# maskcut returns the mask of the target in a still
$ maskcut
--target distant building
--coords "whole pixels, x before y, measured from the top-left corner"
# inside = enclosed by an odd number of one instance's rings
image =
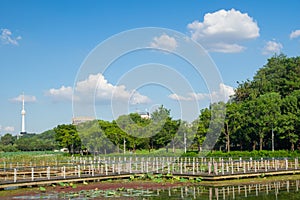
[[[95,120],[95,118],[93,117],[88,117],[82,116],[80,117],[76,117],[72,118],[72,124],[74,125],[78,125],[82,123]]]
[[[148,112],[142,112],[138,114],[140,115],[140,117],[144,119],[150,119],[150,113]]]

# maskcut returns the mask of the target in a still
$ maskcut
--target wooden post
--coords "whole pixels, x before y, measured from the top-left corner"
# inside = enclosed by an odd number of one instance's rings
[[[105,164],[105,174],[108,175],[108,166],[106,161]]]
[[[195,172],[195,162],[193,162],[192,165],[192,173],[194,176]]]
[[[50,167],[51,166],[47,167],[47,179],[50,180]]]
[[[115,171],[115,164],[113,162],[112,167],[112,172],[114,175]]]
[[[249,173],[250,171],[250,165],[251,165],[249,160],[248,162],[247,160],[247,168]],[[252,162],[252,161],[251,160],[251,162]]]
[[[94,165],[91,165],[92,175],[93,177],[94,175]]]
[[[285,169],[288,170],[288,159],[286,157],[285,162]]]
[[[80,165],[79,164],[77,168],[78,170],[78,177],[81,177]]]
[[[218,167],[217,162],[215,162],[213,163],[214,167],[214,174],[218,175]]]
[[[66,173],[65,166],[63,166],[63,176],[64,180],[66,177]]]
[[[180,174],[183,174],[183,170],[182,161],[180,163]]]
[[[224,161],[222,157],[221,162],[221,170],[223,176],[224,174]]]
[[[211,162],[208,162],[208,174],[211,174]]]
[[[226,164],[226,172],[229,173],[229,166],[228,162],[230,161],[227,161]]]
[[[31,171],[31,181],[34,181],[34,168],[32,166]]]
[[[172,173],[172,175],[175,170],[175,164],[173,160],[172,165],[172,171],[171,169]]]
[[[146,161],[146,173],[150,172],[148,170],[148,161]]]
[[[14,182],[18,181],[17,180],[17,170],[18,169],[14,168]]]

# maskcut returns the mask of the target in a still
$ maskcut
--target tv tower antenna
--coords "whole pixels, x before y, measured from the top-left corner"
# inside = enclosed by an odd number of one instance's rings
[[[23,135],[21,134],[26,134],[25,127],[25,117],[26,113],[25,108],[25,98],[24,93],[23,91],[22,100],[22,109],[21,113],[22,117],[22,126],[20,134]]]

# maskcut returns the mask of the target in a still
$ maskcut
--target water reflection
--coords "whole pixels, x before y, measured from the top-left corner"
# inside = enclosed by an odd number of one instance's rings
[[[292,199],[300,199],[299,186],[299,180],[293,181],[288,180],[286,181],[269,182],[267,183],[253,184],[230,186],[215,187],[213,186],[188,186],[180,188],[180,196],[177,188],[175,189],[169,188],[167,197],[165,191],[160,191],[160,198],[177,199],[179,197],[182,199],[207,199],[211,200],[242,199],[265,199],[269,200],[278,199]],[[155,197],[151,199],[156,199]]]
[[[24,196],[14,197],[14,199],[74,199],[78,200],[87,199],[104,199],[108,198],[119,199],[140,199],[145,200],[168,199],[197,199],[220,200],[243,199],[249,200],[254,199],[275,200],[300,199],[299,186],[299,180],[289,180],[285,181],[281,181],[264,183],[239,185],[223,186],[218,187],[212,186],[203,186],[199,185],[191,186],[186,186],[171,188],[153,190],[145,189],[127,189],[111,191],[113,190],[94,190],[66,193],[45,193],[32,196]]]

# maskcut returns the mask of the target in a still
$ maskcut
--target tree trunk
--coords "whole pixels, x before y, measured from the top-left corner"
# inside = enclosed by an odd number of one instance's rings
[[[293,142],[291,146],[291,151],[294,151],[294,146],[295,146]]]
[[[227,138],[227,152],[230,152],[230,138],[228,133]]]
[[[174,139],[173,137],[172,143],[173,153],[175,153],[175,144]]]
[[[201,152],[202,150],[201,145],[198,141],[197,145],[198,149],[198,152]]]
[[[225,123],[226,127],[226,132],[225,130],[226,134],[225,132],[226,138],[226,145],[227,149],[226,147],[227,152],[230,152],[230,140],[229,133],[228,122]]]
[[[256,142],[254,141],[252,146],[252,150],[255,151],[256,149]]]
[[[262,150],[263,146],[263,137],[260,137],[260,152]]]

